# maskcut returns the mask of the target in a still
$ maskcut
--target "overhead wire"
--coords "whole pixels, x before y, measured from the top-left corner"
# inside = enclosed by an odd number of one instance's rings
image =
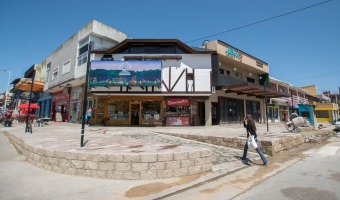
[[[203,37],[199,38],[189,41],[185,42],[188,43],[189,43],[204,39],[219,35],[230,32],[244,28],[251,26],[268,21],[278,18],[288,15],[298,12],[315,7],[332,1],[334,0],[328,0],[326,1],[325,1],[315,4],[299,9],[282,14],[272,17],[258,21],[248,24],[234,28],[224,31],[210,35]]]

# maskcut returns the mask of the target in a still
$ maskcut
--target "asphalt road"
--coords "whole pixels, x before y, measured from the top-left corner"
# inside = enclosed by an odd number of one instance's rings
[[[247,192],[234,199],[237,200],[250,199],[273,200],[271,199],[294,200],[336,200],[340,199],[340,133],[338,133],[336,137],[329,138],[330,143],[319,149],[316,149],[305,152],[307,155],[304,159],[296,163],[285,170],[261,183]]]
[[[340,142],[340,134],[338,133],[336,137],[331,137],[328,144],[313,148],[298,154],[294,153],[290,154],[291,158],[284,158],[285,161],[273,159],[268,167],[265,167],[253,164],[246,168],[216,180],[194,188],[171,195],[163,199],[168,199],[175,200],[179,199],[194,200],[204,200],[208,199],[221,200],[226,200],[230,199],[237,200],[271,200],[275,199],[284,200],[333,200],[340,199]]]

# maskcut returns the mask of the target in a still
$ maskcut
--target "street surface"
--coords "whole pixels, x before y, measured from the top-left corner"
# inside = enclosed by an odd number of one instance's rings
[[[253,154],[250,158],[254,163],[250,162],[250,166],[244,165],[241,161],[237,160],[232,156],[240,155],[241,151],[205,144],[169,136],[163,136],[156,133],[150,134],[145,129],[138,139],[151,139],[168,143],[180,143],[197,146],[208,146],[216,152],[214,161],[217,166],[228,160],[229,162],[225,169],[230,169],[234,167],[234,171],[220,170],[207,174],[177,178],[146,180],[116,180],[67,175],[53,172],[38,168],[27,162],[15,149],[4,134],[0,132],[0,199],[6,200],[23,199],[57,199],[83,199],[144,199],[193,199],[197,200],[204,199],[251,199],[314,199],[339,199],[339,177],[340,171],[338,166],[340,141],[339,137],[332,137],[329,144],[313,149],[301,154],[304,149],[295,149],[298,153],[286,152],[281,156],[269,157],[270,164],[267,168],[259,165],[255,158],[259,158],[257,154]],[[136,138],[136,134],[121,133],[127,137]]]

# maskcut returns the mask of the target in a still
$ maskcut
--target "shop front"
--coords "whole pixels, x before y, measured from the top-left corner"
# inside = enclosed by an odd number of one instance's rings
[[[75,123],[76,123],[80,122],[81,118],[81,114],[82,112],[81,108],[82,108],[81,102],[81,98],[82,88],[77,88],[79,89],[73,89],[71,93],[70,104],[70,117],[69,121]]]
[[[163,97],[154,97],[132,96],[124,96],[106,97],[102,97],[98,96],[98,103],[96,108],[95,119],[96,124],[112,125],[131,126],[163,126]]]
[[[63,93],[63,91],[55,93],[54,92],[52,99],[52,110],[51,115],[52,113],[52,119],[55,121],[60,121],[64,122],[68,120],[69,115],[69,111],[70,99],[70,95],[67,93]],[[57,117],[57,116],[61,116],[61,119]]]
[[[190,99],[188,98],[168,98],[166,101],[166,125],[169,126],[189,126],[190,124]]]

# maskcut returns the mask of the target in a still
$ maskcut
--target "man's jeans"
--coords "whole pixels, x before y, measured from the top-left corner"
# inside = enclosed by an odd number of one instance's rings
[[[260,147],[258,146],[256,149],[257,152],[260,156],[263,162],[263,164],[266,164],[268,162]],[[244,150],[242,159],[246,159],[247,157],[248,146],[247,141],[244,146]],[[257,143],[258,145],[258,140],[256,137],[255,140]]]

